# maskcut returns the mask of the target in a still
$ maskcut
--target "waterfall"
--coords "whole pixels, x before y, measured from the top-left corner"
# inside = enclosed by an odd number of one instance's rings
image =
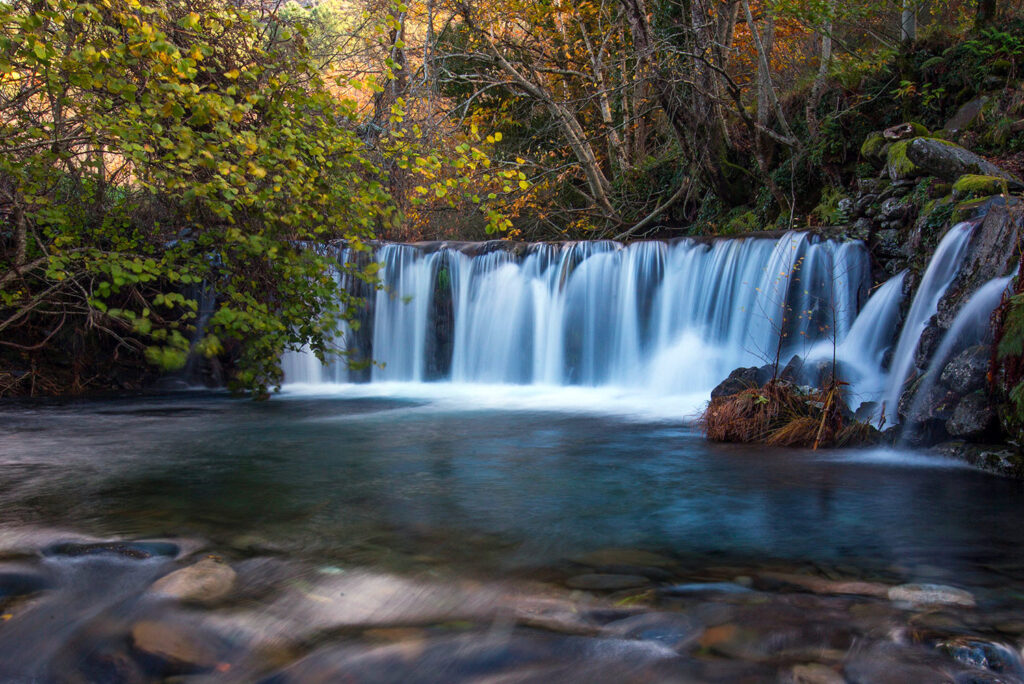
[[[883,398],[887,424],[898,423],[898,402],[906,381],[913,368],[915,356],[921,335],[924,331],[930,318],[936,313],[939,303],[958,271],[973,230],[973,224],[961,223],[951,228],[942,239],[928,265],[904,323],[892,361]]]
[[[618,243],[608,241],[526,245],[479,245],[470,251],[454,246],[383,245],[377,250],[381,283],[369,306],[373,342],[359,354],[375,359],[371,382],[532,385],[636,388],[655,395],[701,395],[703,401],[712,387],[738,366],[764,364],[805,352],[823,339],[840,340],[855,331],[854,321],[869,286],[869,256],[863,243],[822,240],[809,234],[791,232],[778,239],[746,238],[733,240]],[[340,364],[317,370],[308,353],[295,352],[283,359],[287,383],[334,383],[349,379]]]
[[[975,292],[957,313],[950,327],[943,336],[939,346],[930,363],[923,380],[917,389],[907,415],[912,417],[918,414],[924,401],[948,362],[954,355],[970,346],[984,342],[989,334],[992,313],[1000,303],[1014,276],[1008,276],[990,280]],[[914,436],[909,432],[915,426],[908,422],[901,436],[905,442]]]
[[[882,284],[872,295],[854,321],[847,334],[841,337],[834,349],[831,341],[819,342],[806,357],[807,362],[830,360],[834,354],[840,368],[840,377],[851,385],[846,397],[851,408],[856,408],[862,402],[879,400],[886,386],[887,374],[884,369],[884,357],[895,341],[907,271],[903,271]]]

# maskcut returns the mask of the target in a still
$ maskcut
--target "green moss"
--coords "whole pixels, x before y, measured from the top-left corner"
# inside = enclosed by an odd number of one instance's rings
[[[885,139],[880,133],[875,133],[868,136],[863,143],[860,149],[860,154],[866,158],[877,159],[881,158],[881,152],[886,143]]]
[[[957,203],[951,217],[953,223],[959,223],[968,220],[976,219],[979,211],[987,201],[987,198],[980,198]]]
[[[724,235],[729,235],[753,232],[757,231],[761,229],[760,223],[755,212],[740,207],[731,212],[725,224],[719,234]]]
[[[1003,179],[993,176],[968,174],[962,176],[954,183],[953,188],[954,196],[959,199],[971,197],[985,197],[1001,193],[1007,183]]]
[[[895,180],[900,179],[911,178],[918,175],[918,167],[910,161],[907,155],[907,147],[910,141],[904,140],[892,144],[888,149],[886,166],[891,179]]]
[[[931,135],[929,129],[922,124],[918,122],[910,122],[909,124],[913,131],[914,137],[927,137]]]

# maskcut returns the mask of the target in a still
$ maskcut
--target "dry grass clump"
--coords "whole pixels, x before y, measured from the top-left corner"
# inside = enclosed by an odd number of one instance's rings
[[[705,436],[714,441],[763,444],[771,446],[800,447],[812,448],[861,444],[872,442],[877,432],[870,426],[845,417],[842,403],[841,390],[842,383],[834,382],[827,388],[806,393],[787,382],[774,380],[759,388],[750,388],[729,396],[715,398],[708,405],[698,422]]]

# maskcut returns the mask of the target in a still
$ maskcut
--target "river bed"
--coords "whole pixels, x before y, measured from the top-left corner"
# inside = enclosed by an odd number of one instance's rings
[[[427,681],[1024,681],[1024,542],[1020,484],[924,454],[893,450],[803,451],[712,445],[678,420],[579,396],[516,397],[419,394],[351,387],[315,395],[294,391],[260,404],[209,392],[98,401],[8,403],[0,411],[0,678],[4,681]],[[187,575],[165,592],[150,587],[163,576],[198,564],[209,572]]]

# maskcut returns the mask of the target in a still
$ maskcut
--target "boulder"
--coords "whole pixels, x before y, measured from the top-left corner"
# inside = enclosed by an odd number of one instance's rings
[[[881,221],[897,221],[901,222],[908,218],[913,208],[907,203],[896,197],[891,197],[883,202],[879,209],[878,218]]]
[[[988,345],[976,345],[961,352],[945,365],[940,378],[940,383],[962,397],[986,387],[990,358],[990,349]]]
[[[954,200],[959,202],[971,198],[986,197],[1002,193],[1004,188],[1009,189],[1010,183],[1004,179],[996,176],[972,174],[967,174],[960,177],[952,186],[952,195]]]
[[[714,399],[721,397],[731,396],[744,390],[758,385],[757,381],[760,370],[756,367],[750,367],[748,368],[738,368],[731,372],[727,379],[722,382],[711,391],[711,398]]]
[[[890,179],[895,181],[915,178],[924,175],[934,175],[921,167],[910,158],[908,151],[911,144],[920,138],[909,141],[899,141],[889,146],[886,156],[886,171]]]
[[[980,156],[955,144],[942,140],[918,137],[906,143],[905,156],[912,165],[922,170],[928,175],[933,175],[948,181],[954,181],[967,174],[978,174],[1006,179],[1010,184],[1012,189],[1024,188],[1024,184],[1016,177]]]
[[[237,573],[227,564],[211,557],[202,560],[195,564],[171,573],[157,580],[150,588],[149,592],[154,595],[188,602],[207,603],[216,601],[228,595],[233,589]]]
[[[981,96],[970,101],[960,107],[957,111],[945,124],[944,129],[950,133],[954,133],[966,130],[978,119],[985,105],[990,99],[986,96]]]
[[[972,440],[980,439],[994,432],[998,427],[997,415],[988,398],[981,390],[964,396],[956,406],[951,417],[946,423],[946,430],[952,436]]]

